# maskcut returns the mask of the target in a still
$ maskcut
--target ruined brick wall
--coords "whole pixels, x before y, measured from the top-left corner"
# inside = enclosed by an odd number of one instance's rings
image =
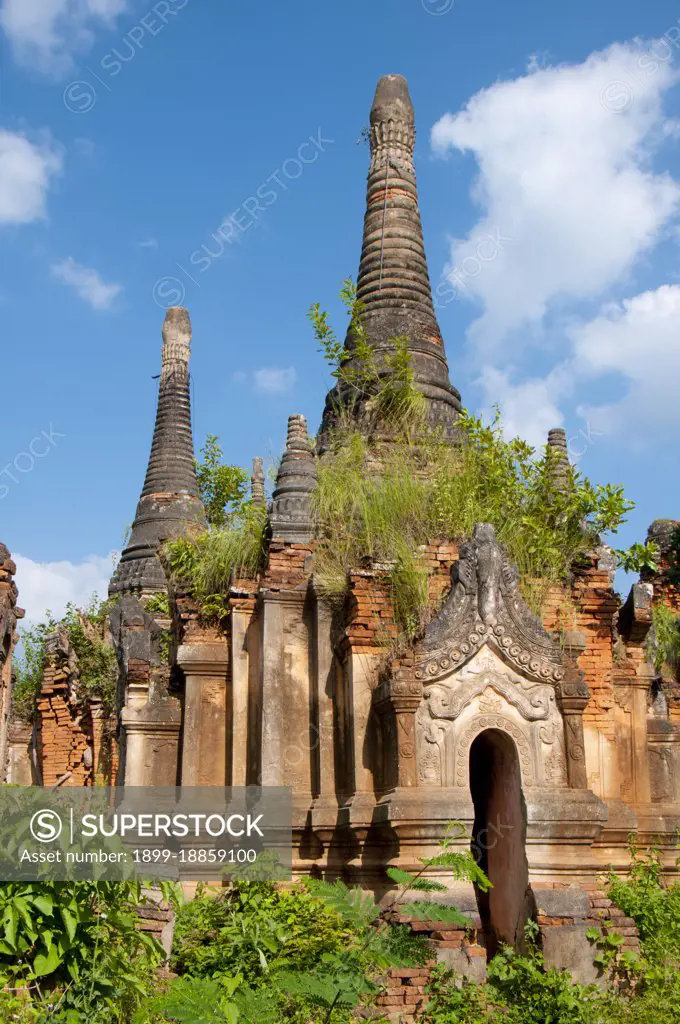
[[[79,675],[78,661],[64,629],[59,627],[47,640],[45,669],[37,706],[37,721],[36,740],[38,761],[42,785],[90,786],[98,782],[112,784],[117,774],[118,752],[115,734],[115,719],[105,714],[99,701],[84,701],[78,687]]]
[[[273,538],[269,546],[267,564],[262,583],[270,589],[282,589],[298,587],[307,581],[311,568],[311,560],[312,548],[311,544],[292,543]]]
[[[17,638],[16,623],[24,614],[23,610],[17,607],[18,590],[13,578],[16,572],[16,566],[4,544],[0,544],[0,782],[6,780],[8,731],[10,726],[12,686],[12,657]]]
[[[597,946],[586,939],[586,932],[594,926],[604,935],[617,934],[623,938],[618,955],[629,952],[640,956],[640,940],[635,921],[627,916],[596,886],[579,889],[562,882],[544,882],[533,885],[537,905],[536,922],[539,927],[539,941],[548,965],[563,967],[563,953],[573,948],[573,934],[579,932],[584,955],[581,965],[587,975],[580,980],[595,981],[602,974],[593,962],[598,951]],[[478,983],[485,980],[487,956],[486,941],[479,917],[471,913],[468,927],[458,928],[445,922],[411,920],[408,916],[389,914],[391,922],[408,925],[413,933],[425,939],[432,952],[432,959],[425,965],[414,968],[398,968],[390,970],[383,980],[383,990],[375,1003],[386,1019],[401,1024],[412,1024],[419,1019],[428,1001],[427,990],[433,965],[440,963]]]
[[[392,599],[388,568],[378,565],[369,568],[350,572],[350,595],[347,607],[346,632],[346,642],[355,653],[372,652],[377,648],[386,650],[398,634]],[[428,573],[428,592],[431,605],[429,613],[431,617],[451,587],[451,567],[458,558],[458,547],[454,542],[436,540],[420,549],[423,563]]]
[[[57,630],[47,641],[46,662],[38,705],[38,753],[43,785],[49,786],[61,781],[62,785],[75,786],[91,785],[93,781],[93,739],[90,719],[77,696],[77,661],[64,630]]]

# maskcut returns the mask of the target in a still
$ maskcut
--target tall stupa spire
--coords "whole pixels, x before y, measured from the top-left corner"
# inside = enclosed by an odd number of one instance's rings
[[[109,594],[165,590],[166,580],[157,552],[159,544],[169,537],[183,533],[191,525],[205,525],[204,511],[199,497],[195,470],[191,423],[189,362],[191,338],[191,326],[188,311],[180,306],[167,310],[162,332],[163,344],[156,419],[149,462],[130,537],[110,583]]]
[[[461,407],[459,393],[450,383],[444,345],[435,314],[424,246],[413,157],[415,140],[414,113],[405,77],[387,74],[379,80],[370,114],[370,160],[362,249],[357,284],[357,296],[363,312],[362,321],[367,335],[380,359],[394,349],[392,339],[407,337],[416,386],[427,399],[427,418],[430,425],[442,428],[446,436],[454,436],[454,425]],[[322,435],[336,424],[338,409],[349,396],[340,384],[328,394],[321,431]],[[345,349],[351,353],[353,340],[351,329],[345,341]]]

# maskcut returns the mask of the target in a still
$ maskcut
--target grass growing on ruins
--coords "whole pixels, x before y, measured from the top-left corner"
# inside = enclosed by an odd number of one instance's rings
[[[550,448],[538,453],[520,438],[505,439],[498,410],[491,424],[464,412],[461,418],[459,443],[446,443],[423,422],[424,398],[415,385],[407,340],[393,338],[394,351],[379,364],[363,323],[364,308],[350,279],[345,281],[340,295],[350,320],[347,346],[339,341],[326,313],[315,303],[308,313],[320,350],[338,384],[336,428],[332,437],[323,438],[326,451],[319,463],[314,506],[319,532],[314,578],[321,593],[341,603],[348,593],[348,572],[378,562],[388,571],[397,625],[408,639],[418,634],[431,614],[427,575],[422,558],[422,547],[438,539],[464,541],[478,522],[490,522],[518,568],[526,600],[538,615],[549,586],[567,579],[574,558],[593,545],[599,533],[616,531],[632,506],[619,486],[596,486],[572,469],[557,464],[558,455]]]
[[[163,550],[163,557],[175,585],[186,587],[197,602],[205,618],[222,618],[228,610],[227,597],[231,579],[238,576],[253,577],[262,569],[265,551],[266,510],[252,505],[244,505],[238,518],[230,525],[222,529],[213,529],[167,542]]]
[[[375,562],[388,570],[399,627],[412,637],[429,616],[427,574],[422,561],[422,547],[438,539],[462,541],[471,535],[476,522],[491,522],[519,570],[526,598],[538,613],[546,588],[567,578],[574,558],[592,546],[601,532],[615,532],[632,506],[619,486],[595,486],[571,468],[563,485],[556,485],[556,455],[551,448],[537,453],[521,439],[505,440],[499,414],[490,425],[466,413],[460,419],[461,441],[458,445],[444,444],[435,436],[413,440],[403,436],[377,448],[358,433],[340,435],[320,462],[318,484],[313,500],[320,536],[314,575],[321,590],[331,599],[342,600],[347,592],[349,571]]]

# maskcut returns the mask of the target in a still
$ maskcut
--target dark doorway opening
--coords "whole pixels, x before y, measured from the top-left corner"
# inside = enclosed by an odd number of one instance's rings
[[[477,888],[476,896],[487,945],[487,955],[490,960],[498,951],[500,944],[505,943],[521,951],[525,948],[524,927],[535,911],[533,895],[529,886],[526,852],[526,806],[522,791],[520,765],[515,745],[509,736],[499,730],[491,729],[483,732],[474,740],[470,750],[470,785],[475,815],[471,846],[473,855],[494,886],[487,894]]]

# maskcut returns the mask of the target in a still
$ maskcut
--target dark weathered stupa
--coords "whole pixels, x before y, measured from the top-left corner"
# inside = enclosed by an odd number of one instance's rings
[[[164,591],[167,584],[157,552],[159,544],[169,537],[182,532],[191,524],[205,524],[204,512],[199,497],[195,470],[191,422],[189,361],[191,337],[191,326],[188,311],[180,306],[167,310],[162,332],[163,344],[157,411],[152,446],[145,481],[138,505],[129,540],[110,584],[109,593]]]
[[[428,425],[440,427],[446,436],[454,436],[454,425],[461,407],[459,393],[450,383],[444,345],[435,314],[423,238],[413,157],[415,140],[414,113],[405,77],[387,74],[379,80],[370,114],[370,161],[362,248],[357,285],[357,298],[361,304],[363,325],[380,363],[394,350],[394,338],[407,338],[415,384],[426,398]],[[336,425],[340,410],[358,399],[354,388],[340,383],[327,396],[321,429],[322,437]],[[347,351],[352,352],[353,338],[351,328],[344,343]],[[360,399],[355,413],[360,417],[362,403]]]

